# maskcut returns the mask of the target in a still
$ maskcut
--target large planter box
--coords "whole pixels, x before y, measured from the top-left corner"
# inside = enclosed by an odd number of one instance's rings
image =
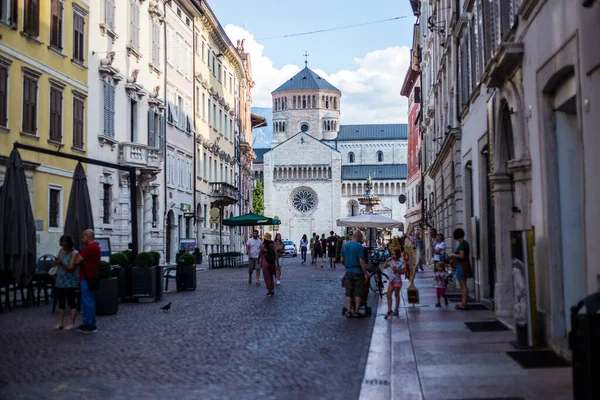
[[[177,268],[176,282],[177,284],[177,291],[192,291],[196,290],[197,285],[196,272],[196,265],[184,265]]]
[[[131,267],[132,296],[137,297],[156,297],[157,301],[161,293],[160,288],[161,276],[160,271],[163,269],[157,266],[151,267]]]
[[[115,277],[111,278],[105,279],[100,279],[98,289],[95,294],[96,315],[112,315],[118,313],[119,297],[119,279]]]

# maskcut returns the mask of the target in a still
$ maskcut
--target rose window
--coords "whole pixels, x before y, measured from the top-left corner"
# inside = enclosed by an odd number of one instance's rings
[[[316,204],[316,201],[314,192],[304,189],[295,192],[292,197],[292,203],[294,208],[298,211],[302,213],[307,213],[313,210]]]

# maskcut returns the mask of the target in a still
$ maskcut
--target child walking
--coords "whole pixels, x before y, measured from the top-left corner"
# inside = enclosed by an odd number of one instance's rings
[[[445,303],[446,307],[448,304],[448,299],[445,292],[448,281],[448,275],[446,271],[446,266],[444,262],[436,262],[435,267],[436,271],[434,276],[434,280],[436,284],[436,290],[437,302],[435,307],[441,307],[440,301],[443,296]]]
[[[386,321],[391,315],[397,316],[400,302],[400,296],[399,296],[402,285],[402,278],[406,271],[405,265],[402,261],[402,253],[399,248],[394,249],[393,256],[386,260],[383,266],[384,269],[391,268],[391,273],[388,274],[390,280],[388,285],[387,296],[388,310],[385,317]],[[394,293],[396,301],[396,305],[392,313],[392,293]]]

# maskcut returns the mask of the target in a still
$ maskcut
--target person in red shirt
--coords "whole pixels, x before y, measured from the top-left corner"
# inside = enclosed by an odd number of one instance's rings
[[[93,230],[89,229],[82,233],[82,240],[85,245],[84,249],[77,255],[76,263],[80,264],[79,271],[79,275],[81,294],[81,307],[83,324],[76,330],[83,333],[93,333],[97,332],[96,321],[95,298],[94,290],[96,290],[98,282],[98,275],[101,257],[101,249],[95,239]]]

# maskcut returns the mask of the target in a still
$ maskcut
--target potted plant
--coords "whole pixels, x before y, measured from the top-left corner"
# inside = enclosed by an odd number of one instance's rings
[[[117,313],[119,302],[119,285],[118,278],[112,276],[112,271],[111,264],[105,261],[101,261],[99,271],[99,285],[95,295],[96,311],[97,315],[112,315]]]
[[[130,296],[130,293],[128,293],[128,287],[127,283],[128,279],[129,271],[128,269],[131,265],[130,259],[127,254],[120,252],[122,253],[115,253],[111,254],[109,263],[112,265],[117,265],[120,267],[117,272],[118,280],[118,289],[120,298],[124,298]]]
[[[191,291],[195,290],[197,285],[196,276],[196,258],[194,254],[187,253],[185,254],[178,255],[177,270],[176,282],[177,284],[177,291]]]
[[[156,262],[156,257],[149,252],[142,252],[136,255],[134,265],[131,269],[132,292],[132,296],[141,297],[154,298],[154,301],[158,301],[161,277],[159,272],[160,269]]]

